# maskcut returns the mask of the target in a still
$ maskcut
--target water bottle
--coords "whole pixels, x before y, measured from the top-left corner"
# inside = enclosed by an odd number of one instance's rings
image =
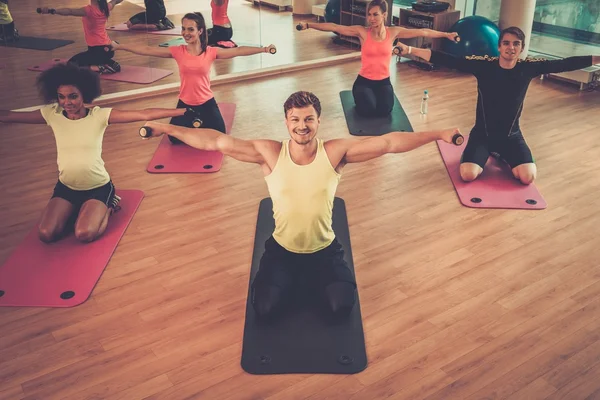
[[[427,89],[426,91],[425,89],[421,104],[421,108],[420,113],[424,115],[427,114],[428,108],[428,98],[429,98]]]

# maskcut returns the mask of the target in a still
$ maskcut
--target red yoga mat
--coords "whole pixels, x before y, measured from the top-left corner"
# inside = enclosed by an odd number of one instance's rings
[[[120,72],[113,74],[100,74],[101,79],[125,82],[143,84],[147,84],[152,83],[172,74],[173,71],[155,68],[135,66],[126,66],[122,65]],[[33,71],[44,71],[60,63],[66,63],[68,59],[60,59],[56,58],[39,64],[28,67],[28,70]]]
[[[174,28],[167,30],[138,30],[134,29],[130,30],[125,23],[122,23],[117,25],[111,26],[106,28],[107,31],[115,31],[135,33],[139,33],[159,35],[181,35],[181,26],[175,26]]]
[[[41,242],[38,237],[38,225],[35,226],[0,268],[0,306],[72,307],[80,304],[88,299],[140,204],[144,196],[141,190],[118,190],[117,194],[121,197],[120,205],[121,209],[110,216],[107,228],[104,234],[94,242],[85,244],[80,242],[71,234],[56,242],[49,244]]]
[[[170,141],[167,135],[164,135],[154,155],[147,167],[147,171],[151,173],[205,173],[216,172],[220,170],[223,158],[223,154],[217,151],[211,151],[199,150],[189,146],[184,143],[173,145]],[[236,105],[232,103],[219,103],[218,105],[225,123],[227,135],[231,132],[236,109]]]
[[[464,182],[460,176],[460,160],[469,136],[465,134],[465,140],[461,146],[457,146],[440,141],[436,141],[447,170],[462,204],[468,207],[479,208],[526,209],[544,209],[548,206],[534,184],[524,185],[514,178],[510,166],[503,161],[493,157],[489,157],[482,174],[475,180],[471,182]]]

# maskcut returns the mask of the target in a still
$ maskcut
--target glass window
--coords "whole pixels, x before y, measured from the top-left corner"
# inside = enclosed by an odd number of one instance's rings
[[[536,4],[530,49],[541,53],[563,57],[579,55],[597,54],[600,50],[600,0],[575,0],[569,1],[547,0],[543,1],[538,0]]]
[[[411,7],[414,0],[393,0],[393,4],[395,5],[402,6],[406,6]]]
[[[529,48],[531,52],[546,55],[562,57],[596,54],[600,53],[600,0],[537,0]],[[501,0],[475,0],[473,14],[485,17],[498,24],[500,13]]]

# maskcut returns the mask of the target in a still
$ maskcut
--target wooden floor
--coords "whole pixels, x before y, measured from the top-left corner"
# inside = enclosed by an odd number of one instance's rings
[[[599,92],[578,92],[576,86],[540,79],[531,84],[521,125],[539,165],[537,185],[550,206],[542,211],[468,209],[460,205],[435,144],[346,168],[337,195],[346,200],[369,362],[367,370],[355,375],[307,375],[255,376],[245,373],[240,366],[246,297],[258,204],[268,193],[259,167],[226,159],[220,172],[212,174],[152,175],[144,170],[159,142],[139,140],[136,124],[110,126],[103,145],[105,162],[117,187],[143,190],[146,196],[88,302],[70,309],[0,308],[0,399],[383,399],[600,399],[600,273],[598,252],[600,232]],[[238,104],[232,134],[241,138],[286,138],[282,104],[291,91],[313,90],[323,102],[321,138],[349,137],[338,92],[350,88],[359,67],[357,62],[215,88],[218,101]],[[0,263],[4,261],[38,220],[57,178],[54,137],[47,126],[3,125],[0,137],[1,193]],[[416,131],[457,126],[467,132],[474,122],[475,82],[470,76],[449,72],[426,73],[401,63],[391,79]],[[174,106],[176,95],[117,105],[121,107]],[[430,112],[425,118],[419,115],[420,95],[425,88],[430,92]]]
[[[356,48],[333,44],[334,34],[312,30],[304,32],[297,32],[294,25],[301,20],[315,20],[310,16],[295,16],[289,11],[280,12],[268,6],[255,6],[245,0],[231,0],[228,10],[234,31],[233,40],[242,45],[254,46],[275,44],[278,50],[275,55],[264,54],[217,61],[213,64],[212,76],[241,72],[311,60],[354,52]],[[16,109],[40,104],[34,83],[38,73],[26,70],[30,66],[56,58],[68,58],[87,49],[84,39],[80,18],[47,15],[41,16],[34,11],[38,7],[49,5],[41,0],[21,0],[10,3],[11,12],[21,36],[31,36],[70,39],[76,43],[50,51],[43,51],[0,47],[0,109]],[[142,56],[120,51],[116,53],[115,59],[123,65],[142,66],[171,70],[174,74],[148,85],[103,80],[104,95],[112,93],[179,82],[179,73],[175,60]],[[201,11],[207,20],[207,24],[212,25],[209,1],[199,3],[193,0],[166,0],[167,13],[177,26],[186,12]],[[171,36],[109,31],[109,37],[122,43],[155,46],[178,37]],[[143,1],[135,0],[140,5],[125,1],[114,9],[109,20],[109,25],[122,23],[135,14],[144,10]],[[61,7],[82,7],[81,0],[61,0]]]

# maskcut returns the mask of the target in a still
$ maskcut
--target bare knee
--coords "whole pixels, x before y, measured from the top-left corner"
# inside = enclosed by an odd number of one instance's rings
[[[535,180],[537,171],[535,165],[536,164],[523,164],[518,166],[513,169],[513,174],[515,178],[519,180],[522,184],[527,185],[531,184]]]
[[[525,185],[529,185],[534,182],[535,178],[535,174],[531,173],[527,174],[521,174],[519,178],[520,182]]]
[[[475,180],[480,175],[483,170],[482,168],[477,165],[469,165],[470,163],[468,164],[461,164],[460,168],[460,172],[461,178],[463,181],[470,182]]]
[[[94,241],[98,235],[97,236],[97,231],[90,229],[86,227],[84,228],[76,227],[75,232],[75,237],[80,241],[84,243],[88,243]]]
[[[45,243],[51,243],[57,240],[58,236],[56,231],[57,230],[46,227],[40,227],[38,231],[38,236],[41,241]]]

